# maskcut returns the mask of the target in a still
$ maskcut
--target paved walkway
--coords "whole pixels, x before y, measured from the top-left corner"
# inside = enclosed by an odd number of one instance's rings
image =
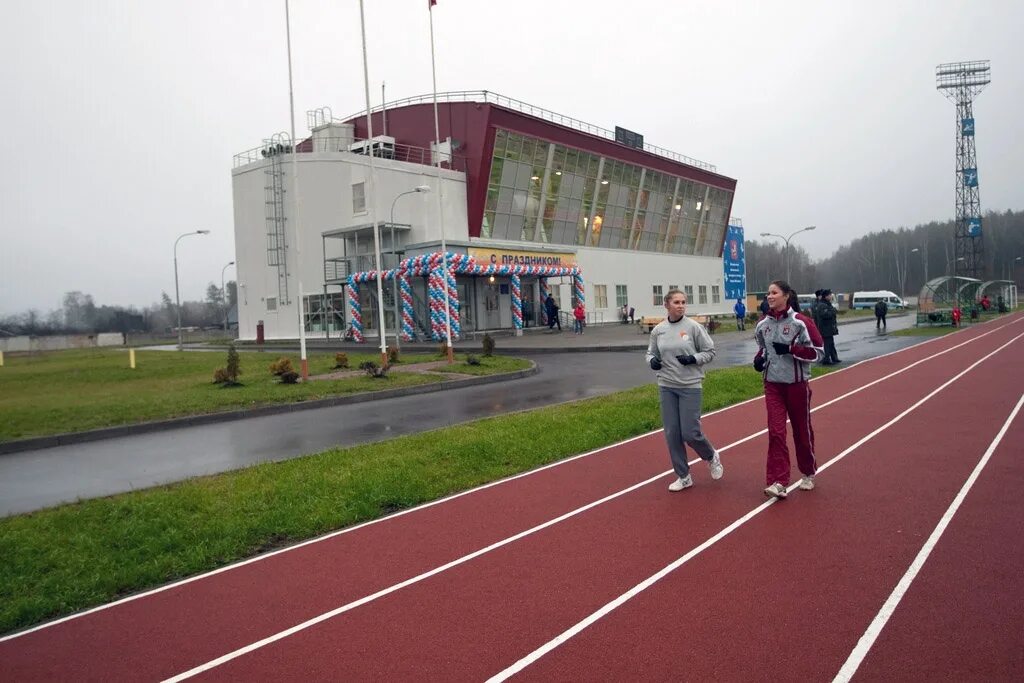
[[[456,388],[439,393],[304,410],[232,421],[0,455],[0,516],[21,513],[70,501],[103,496],[246,467],[260,462],[284,460],[332,448],[349,446],[450,426],[472,420],[597,396],[650,383],[654,380],[640,350],[646,348],[647,335],[638,335],[635,329],[615,324],[591,327],[585,335],[528,333],[520,337],[496,337],[497,351],[528,356],[538,365],[538,374],[514,382]],[[848,364],[924,341],[919,337],[897,337],[876,333],[871,319],[841,327],[838,343],[839,356]],[[746,331],[715,335],[717,355],[711,368],[747,365],[755,353],[751,328]],[[890,330],[912,325],[911,317],[890,318]],[[478,341],[457,344],[459,352],[476,349]],[[339,348],[353,350],[354,343],[342,343]],[[421,344],[422,349],[437,349],[435,344]]]

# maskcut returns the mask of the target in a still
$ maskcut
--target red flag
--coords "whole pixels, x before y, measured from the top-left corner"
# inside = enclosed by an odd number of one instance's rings
[[[437,4],[437,0],[428,0],[428,10]]]

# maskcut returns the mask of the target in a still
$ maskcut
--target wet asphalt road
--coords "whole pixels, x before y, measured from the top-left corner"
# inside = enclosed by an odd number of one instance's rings
[[[283,460],[337,446],[349,446],[443,427],[481,418],[605,394],[653,382],[640,350],[617,352],[584,352],[562,353],[515,351],[537,362],[539,374],[524,379],[403,398],[307,410],[9,454],[0,456],[0,516],[21,513],[76,500],[98,497],[245,467],[259,462]],[[923,338],[878,335],[873,320],[842,325],[837,340],[838,355],[847,364],[916,344]],[[717,357],[712,368],[747,364],[754,355],[754,340],[733,334],[717,341]],[[910,316],[889,320],[891,330],[909,326]]]

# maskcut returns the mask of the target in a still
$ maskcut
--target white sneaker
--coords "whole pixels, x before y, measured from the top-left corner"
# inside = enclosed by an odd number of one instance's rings
[[[712,459],[708,462],[711,478],[715,480],[721,479],[724,473],[724,468],[721,462],[718,451],[716,450]]]
[[[668,488],[670,491],[677,492],[690,487],[694,484],[691,476],[689,475],[683,478],[677,478],[677,480],[670,484]]]
[[[809,475],[802,478],[799,484],[799,488],[802,490],[813,490],[815,487],[814,475]]]
[[[786,487],[779,483],[774,483],[764,489],[764,493],[767,497],[772,498],[785,499],[787,496],[787,491]]]

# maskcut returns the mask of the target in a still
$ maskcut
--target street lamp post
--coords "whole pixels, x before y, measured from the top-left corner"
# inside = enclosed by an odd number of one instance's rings
[[[928,281],[928,260],[926,254],[920,248],[916,248],[911,249],[911,253],[921,253],[923,268],[924,281],[926,285]]]
[[[790,240],[798,234],[802,232],[814,230],[817,227],[812,225],[795,231],[788,236],[765,232],[759,233],[763,237],[777,237],[784,240],[785,244],[786,281],[791,283],[790,252]]]
[[[399,286],[397,274],[393,281],[393,293],[395,308],[395,320],[396,328],[395,345],[397,349],[400,349],[401,320]],[[406,195],[418,193],[429,193],[431,189],[429,185],[419,185],[412,190],[399,193],[392,202],[390,213],[390,225],[394,226],[394,214],[396,204],[399,198]],[[378,264],[378,268],[383,268],[383,264]],[[383,336],[384,332],[382,329],[381,333]],[[394,249],[394,243],[391,248]]]
[[[177,261],[177,247],[178,243],[182,238],[194,235],[205,235],[211,232],[208,230],[196,230],[179,236],[174,243],[174,263],[175,285],[176,298],[177,320],[177,333],[178,339],[177,348],[179,352],[183,349],[183,345],[181,323],[181,314],[179,284]]]
[[[225,284],[224,275],[226,268],[235,264],[235,262],[231,261],[222,268],[222,284],[221,293],[223,301],[224,323],[224,331],[228,331],[228,307]]]

